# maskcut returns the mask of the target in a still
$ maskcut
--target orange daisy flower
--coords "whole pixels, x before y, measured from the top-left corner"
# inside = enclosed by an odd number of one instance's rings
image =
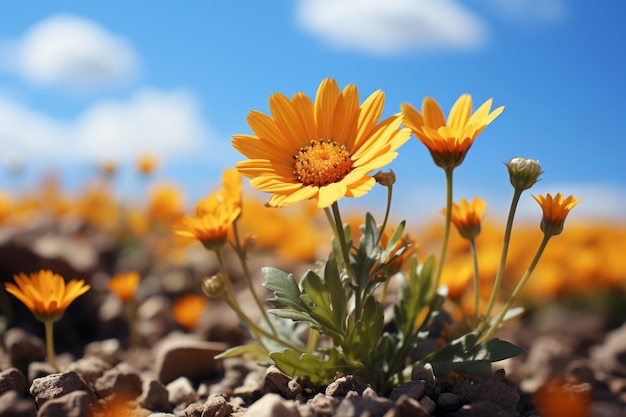
[[[109,290],[115,294],[119,298],[123,301],[128,301],[134,299],[135,293],[140,281],[140,274],[136,271],[130,271],[132,272],[118,273],[112,277],[108,284]]]
[[[364,195],[375,185],[375,179],[369,173],[390,163],[397,155],[397,149],[410,138],[410,130],[401,128],[402,114],[396,114],[380,122],[384,104],[384,93],[380,90],[373,93],[360,105],[356,85],[347,85],[341,92],[335,80],[325,78],[319,86],[314,104],[304,93],[297,93],[290,100],[280,92],[272,95],[269,101],[272,117],[253,110],[248,116],[248,122],[255,135],[238,134],[233,136],[233,147],[249,159],[238,163],[237,168],[242,174],[250,178],[252,187],[272,194],[268,206],[283,207],[308,199],[314,199],[320,208],[328,207],[343,197],[359,197]]]
[[[565,220],[571,209],[583,200],[578,200],[572,195],[571,195],[564,199],[562,193],[557,193],[553,198],[548,192],[545,197],[541,195],[532,197],[539,203],[543,211],[543,215],[541,223],[541,229],[546,235],[551,236],[557,235],[562,232]]]
[[[486,201],[482,199],[474,198],[470,204],[466,199],[462,198],[459,204],[453,203],[451,213],[451,221],[456,227],[462,237],[468,239],[473,239],[480,233],[481,227],[481,222],[483,215]],[[444,208],[441,213],[445,215],[446,209]]]
[[[14,276],[15,284],[11,283],[5,283],[5,287],[6,291],[12,294],[28,307],[38,320],[45,321],[56,321],[60,319],[67,308],[76,298],[90,289],[90,286],[85,284],[83,280],[72,280],[66,283],[63,277],[48,270],[42,270],[28,275],[21,273]]]
[[[431,96],[424,99],[421,113],[408,103],[401,104],[401,108],[404,115],[404,124],[411,129],[412,133],[427,147],[436,165],[444,169],[453,169],[461,164],[477,136],[504,110],[504,105],[491,111],[492,99],[486,100],[472,115],[472,95],[464,94],[456,101],[451,110],[447,121],[438,103]]]
[[[223,188],[210,195],[205,199],[198,201],[195,207],[194,216],[184,216],[173,223],[173,232],[180,236],[197,239],[208,249],[220,248],[226,241],[228,233],[232,225],[241,214],[241,176],[234,170],[228,170],[224,172],[223,183]]]

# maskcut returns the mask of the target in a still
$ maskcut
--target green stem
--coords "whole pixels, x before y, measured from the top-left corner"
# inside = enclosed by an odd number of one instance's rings
[[[282,345],[290,348],[296,352],[302,353],[302,349],[283,340],[256,325],[241,308],[235,296],[235,294],[230,281],[221,250],[219,249],[214,250],[221,270],[224,276],[224,281],[226,290],[224,295],[222,297],[229,307],[233,309],[238,316],[248,327],[253,334],[256,341],[265,351],[270,352],[263,342],[261,335]]]
[[[129,332],[130,346],[137,346],[140,344],[139,335],[137,331],[136,320],[136,304],[134,299],[123,301]]]
[[[473,281],[474,301],[474,323],[477,323],[479,316],[479,275],[477,255],[476,244],[475,239],[473,236],[470,240],[470,248],[473,264],[473,273],[474,277]]]
[[[521,291],[529,279],[543,253],[551,236],[544,234],[543,239],[529,267],[518,283],[502,310],[499,314],[486,333],[482,335],[477,344],[483,343],[491,338],[502,322],[506,314],[515,302]]]
[[[335,225],[336,237],[339,242],[343,260],[346,270],[346,272],[350,278],[350,282],[353,284],[353,288],[355,292],[355,322],[358,322],[360,318],[361,299],[361,290],[355,278],[353,270],[351,266],[348,247],[346,238],[337,202],[332,203],[332,211]]]
[[[449,240],[451,220],[452,205],[453,171],[454,167],[445,169],[446,181],[446,210],[444,228],[444,232],[440,256],[435,275],[436,279],[435,284],[435,288],[438,288],[446,255]]]
[[[235,242],[235,251],[237,254],[244,273],[245,280],[249,290],[251,293],[256,304],[272,334],[277,335],[276,329],[270,320],[267,312],[263,306],[259,297],[254,288],[246,259],[246,254],[242,247],[239,235],[236,221],[235,220],[233,227]]]
[[[46,319],[48,320],[44,320],[45,330],[46,344],[48,360],[50,364],[56,372],[60,371],[56,361],[55,350],[54,352],[53,333],[53,329],[54,321],[50,319]]]
[[[312,354],[315,350],[320,333],[318,331],[314,329],[310,329],[309,334],[306,351],[308,354]]]
[[[387,195],[387,199],[385,215],[381,226],[376,244],[379,245],[382,238],[389,218],[391,207],[392,198],[393,190],[393,185],[388,185],[390,186],[387,186],[388,191]]]
[[[520,198],[523,191],[522,189],[515,188],[514,194],[512,199],[505,231],[500,259],[498,269],[494,283],[483,318],[477,329],[479,331],[483,331],[489,322],[489,317],[499,294],[504,273],[512,229],[515,212]]]

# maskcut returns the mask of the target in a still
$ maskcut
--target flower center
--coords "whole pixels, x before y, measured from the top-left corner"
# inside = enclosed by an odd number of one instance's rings
[[[332,140],[312,140],[309,145],[301,148],[297,154],[293,156],[295,163],[293,173],[301,183],[305,185],[324,186],[332,183],[341,181],[352,169],[352,161],[351,156],[344,146]]]

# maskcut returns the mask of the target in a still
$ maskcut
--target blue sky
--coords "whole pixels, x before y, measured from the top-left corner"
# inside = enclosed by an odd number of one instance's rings
[[[576,208],[577,215],[626,219],[626,166],[623,162],[626,134],[625,2],[618,0],[594,2],[551,0],[305,0],[185,2],[117,1],[104,2],[59,1],[53,2],[6,3],[0,16],[0,149],[4,164],[19,162],[24,167],[19,180],[0,170],[0,189],[33,187],[42,172],[56,170],[69,190],[77,190],[94,172],[94,164],[112,158],[120,163],[119,188],[127,193],[132,187],[133,162],[138,154],[153,153],[163,165],[154,180],[170,180],[184,187],[190,204],[211,190],[219,180],[220,172],[243,158],[229,145],[232,133],[250,133],[245,116],[252,109],[268,112],[268,97],[276,91],[289,95],[301,91],[313,96],[322,78],[336,78],[341,87],[349,83],[357,84],[362,100],[378,88],[386,92],[385,114],[395,113],[404,101],[419,107],[425,95],[435,97],[447,113],[460,94],[471,93],[475,108],[488,98],[507,109],[480,135],[463,165],[455,171],[455,198],[487,197],[487,215],[508,205],[511,191],[503,162],[517,155],[539,160],[546,173],[531,193],[571,193],[586,200]],[[444,184],[442,171],[434,166],[424,146],[413,137],[391,166],[398,175],[396,207],[406,217],[437,211],[443,204]],[[376,190],[352,204],[378,207],[385,191]],[[528,194],[521,207],[537,216],[538,208]]]

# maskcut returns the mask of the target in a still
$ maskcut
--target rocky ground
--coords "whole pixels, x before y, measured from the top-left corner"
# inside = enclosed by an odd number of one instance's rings
[[[526,348],[527,353],[517,358],[494,364],[494,373],[480,377],[452,376],[444,379],[435,378],[429,365],[415,367],[411,380],[382,397],[356,377],[348,375],[327,386],[313,386],[301,380],[291,378],[274,367],[266,367],[238,358],[217,361],[212,358],[228,346],[242,343],[246,336],[237,326],[236,318],[224,304],[214,300],[194,331],[184,331],[172,321],[170,300],[149,277],[141,284],[150,290],[137,309],[142,346],[129,347],[127,327],[120,306],[93,272],[103,269],[113,255],[103,249],[92,254],[100,264],[85,263],[81,266],[45,252],[42,245],[37,252],[14,237],[3,242],[0,235],[0,272],[3,280],[11,279],[13,273],[49,268],[67,277],[91,276],[92,289],[75,301],[55,327],[55,344],[61,373],[57,373],[47,364],[43,336],[43,325],[35,320],[27,309],[4,291],[0,291],[2,314],[8,324],[0,335],[0,417],[105,416],[281,417],[424,416],[449,417],[496,416],[571,416],[610,417],[626,415],[626,326],[610,312],[596,308],[561,308],[556,305],[536,309],[524,319],[507,323],[498,336]],[[63,253],[81,253],[74,260],[85,260],[88,254],[77,252],[56,240],[51,246]]]

